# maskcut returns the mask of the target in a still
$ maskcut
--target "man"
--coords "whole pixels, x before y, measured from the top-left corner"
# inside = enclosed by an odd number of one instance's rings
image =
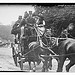
[[[21,37],[23,37],[24,33],[25,27],[27,27],[26,18],[30,15],[26,12],[28,11],[25,11],[24,16],[21,22],[20,21],[20,26],[19,26],[21,29]]]
[[[24,17],[22,20],[20,24],[20,27],[24,26],[22,27],[25,27],[21,29],[23,30],[20,30],[24,32],[22,35],[23,36],[25,32],[25,31],[25,29],[26,27],[30,29],[28,30],[31,30],[31,34],[33,34],[33,26],[36,22],[35,17],[33,15],[32,11],[29,11],[29,15],[27,12],[25,12]]]
[[[23,50],[27,48],[27,46],[26,46],[28,42],[27,41],[29,36],[31,36],[35,35],[34,32],[35,34],[35,30],[33,26],[34,26],[35,23],[36,25],[36,20],[34,15],[33,15],[32,11],[29,11],[29,12],[28,16],[26,12],[25,14],[25,18],[21,21],[20,25],[21,27],[21,33],[22,31],[21,36],[21,44],[23,49],[21,50]],[[30,39],[30,38],[29,37],[29,39]],[[25,46],[24,47],[24,45],[25,45]],[[25,51],[26,51],[27,50],[25,50]]]
[[[39,36],[42,36],[43,35],[45,31],[45,27],[43,26],[45,26],[45,22],[43,17],[41,16],[37,16],[39,17],[37,23],[38,28]]]
[[[23,54],[27,52],[27,44],[28,42],[27,41],[28,37],[27,39],[29,32],[27,32],[28,30],[26,19],[29,15],[27,12],[27,10],[24,14],[24,16],[20,24],[21,31],[21,35],[20,39],[21,43],[22,53]]]
[[[41,38],[45,31],[45,27],[44,26],[45,24],[44,17],[43,17],[40,15],[35,15],[37,16],[36,19],[37,17],[36,26],[37,38],[38,36],[37,42],[38,40],[42,48],[42,45],[43,47],[41,40],[42,42]]]
[[[69,33],[68,37],[73,38],[75,37],[75,30],[74,23],[70,23],[68,27],[68,33]]]
[[[26,12],[28,11],[25,11],[24,16],[20,24],[20,27],[25,26],[26,22],[26,18],[30,15]]]
[[[74,23],[70,23],[67,28],[62,31],[62,33],[63,37],[64,37],[68,38],[70,34],[74,27],[73,24]]]
[[[11,33],[12,34],[16,35],[15,36],[15,43],[17,43],[17,42],[20,38],[20,30],[19,26],[22,19],[22,16],[19,16],[18,19],[13,26]]]
[[[36,22],[35,17],[32,12],[33,11],[29,11],[29,15],[26,19],[26,22],[28,26],[32,27]]]
[[[68,30],[73,30],[74,26],[73,23],[70,23],[68,27]]]
[[[22,16],[19,16],[18,19],[13,26],[13,29],[17,29],[15,28],[19,27],[19,25],[22,19]]]
[[[20,27],[25,26],[25,24],[28,26],[34,24],[35,22],[35,18],[33,16],[32,10],[31,12],[30,10],[28,15],[27,10],[24,14],[24,18],[22,20],[20,24]]]

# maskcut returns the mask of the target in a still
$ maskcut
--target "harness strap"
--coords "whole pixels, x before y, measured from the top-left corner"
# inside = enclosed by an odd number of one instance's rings
[[[57,55],[55,52],[50,49],[50,47],[45,47],[43,46],[42,48],[48,49],[52,54]],[[43,45],[47,46],[47,45],[42,42]]]
[[[39,34],[38,30],[34,25],[34,28],[37,33],[37,42],[38,40],[40,44],[42,47],[42,42],[40,36],[40,32]],[[38,39],[38,38],[39,38],[40,39]]]
[[[75,53],[69,53],[71,54],[67,54],[57,55],[49,55],[51,56],[45,55],[40,55],[43,57],[58,57],[62,56],[60,57],[64,56],[75,55]]]
[[[54,55],[58,55],[57,54],[48,47],[48,50],[54,54]]]
[[[24,56],[25,56],[31,52],[35,50],[34,49],[37,49],[35,48],[40,47],[38,46],[34,48],[34,45],[32,50],[31,50],[24,54]]]

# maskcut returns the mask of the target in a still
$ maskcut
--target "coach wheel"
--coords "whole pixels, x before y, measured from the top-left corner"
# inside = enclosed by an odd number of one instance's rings
[[[18,66],[17,59],[17,54],[15,53],[14,46],[12,49],[12,53],[15,65]]]
[[[16,55],[14,54],[15,52],[14,51],[14,47],[12,47],[12,56]]]
[[[42,68],[42,72],[45,72],[45,68]]]
[[[20,65],[20,69],[23,70],[23,63],[22,59],[19,63]]]
[[[19,54],[19,58],[20,62],[19,60],[20,69],[23,70],[23,61],[21,56]]]
[[[17,59],[17,55],[14,55],[13,57],[15,65],[18,66]]]

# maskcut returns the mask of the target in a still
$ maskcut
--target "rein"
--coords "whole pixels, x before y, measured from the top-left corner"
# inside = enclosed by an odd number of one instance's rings
[[[47,56],[49,55],[40,55],[43,57],[60,57],[64,56],[75,55],[75,53],[69,53],[71,54],[67,54],[57,55],[58,54]]]
[[[40,48],[48,49],[52,54],[56,55],[58,55],[49,48],[51,47],[42,47]],[[25,56],[29,54],[29,53],[33,51],[40,46],[41,45],[38,46],[34,48],[34,47],[33,45],[33,49],[23,55]]]
[[[35,25],[34,24],[34,28],[37,33],[37,43],[39,41],[40,43],[41,38],[40,37],[37,29]],[[34,47],[33,45],[33,49],[24,54],[23,56],[25,56],[29,54],[30,52],[34,51],[34,49],[37,49],[35,48],[40,47],[38,46],[34,48]],[[39,38],[39,39],[38,40],[38,38]]]
[[[24,56],[28,55],[30,52],[34,51],[34,49],[37,49],[35,48],[40,47],[38,46],[34,48],[34,45],[32,50],[31,50],[24,54]]]
[[[59,55],[58,55],[53,51],[49,48],[51,47],[47,47],[41,46],[41,43],[40,45],[34,48],[35,45],[34,44],[33,49],[24,54],[24,56],[25,56],[36,49],[36,48],[40,46],[42,48],[47,49],[53,54],[55,55],[46,56],[48,55],[42,55],[40,56],[47,57],[54,57],[58,56],[56,57],[64,56],[73,55],[75,54],[75,53],[66,54],[66,55],[65,54]],[[36,26],[34,26],[34,28],[37,33],[37,40],[40,44],[41,36],[40,38],[38,30]],[[53,38],[58,40],[61,39],[67,39],[65,38],[58,38],[52,37],[48,37],[44,34],[46,38],[50,38],[49,39]],[[43,45],[48,46],[45,44],[41,41]],[[54,42],[53,46],[55,44]]]
[[[55,55],[46,56],[48,55],[41,55],[44,57],[57,57],[55,56],[59,57],[72,55],[75,55],[75,53],[66,54],[58,55],[53,51],[49,48],[51,47],[46,47],[48,48],[44,47],[43,48],[47,49],[52,53]],[[57,40],[61,39],[66,40],[68,38],[56,38],[58,39]],[[42,42],[43,45],[48,46],[46,45]],[[57,39],[54,37],[52,37],[52,38]],[[47,38],[51,38],[51,37],[47,37]]]

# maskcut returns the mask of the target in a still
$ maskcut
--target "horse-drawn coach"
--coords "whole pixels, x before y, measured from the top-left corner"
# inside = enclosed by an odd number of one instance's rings
[[[64,62],[67,59],[65,58],[69,58],[70,62],[66,67],[66,70],[69,71],[70,67],[74,65],[75,63],[75,58],[74,60],[75,52],[75,40],[71,38],[68,38],[68,31],[70,28],[71,30],[73,26],[71,25],[63,31],[62,31],[60,36],[56,38],[57,37],[52,37],[51,34],[51,29],[47,29],[44,27],[45,23],[43,19],[41,21],[43,22],[40,22],[40,17],[36,16],[31,17],[33,18],[28,17],[25,19],[25,23],[24,20],[23,21],[24,23],[20,23],[25,25],[19,25],[21,26],[20,29],[21,33],[20,34],[20,39],[17,41],[18,42],[13,44],[12,42],[12,52],[15,64],[16,64],[16,67],[19,63],[21,70],[23,70],[23,63],[28,62],[29,64],[29,70],[31,70],[32,69],[34,71],[36,71],[36,66],[35,62],[37,62],[37,66],[38,65],[42,62],[43,64],[42,71],[48,71],[49,67],[51,70],[52,66],[52,59],[55,58],[58,62],[58,66],[57,70],[58,72],[62,71]],[[33,61],[34,65],[33,69],[31,67],[31,61],[32,63]],[[62,37],[65,36],[64,38]]]

